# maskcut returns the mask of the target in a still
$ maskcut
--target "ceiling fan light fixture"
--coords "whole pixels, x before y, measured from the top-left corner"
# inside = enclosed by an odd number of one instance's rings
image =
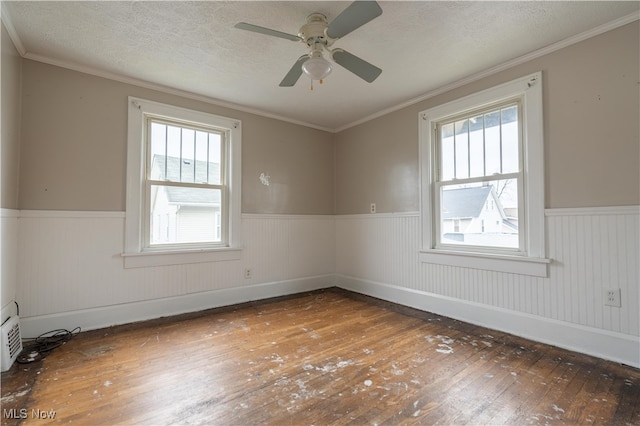
[[[322,80],[330,74],[332,70],[332,66],[330,62],[320,56],[321,57],[314,57],[307,60],[302,64],[302,69],[305,74],[312,80]]]

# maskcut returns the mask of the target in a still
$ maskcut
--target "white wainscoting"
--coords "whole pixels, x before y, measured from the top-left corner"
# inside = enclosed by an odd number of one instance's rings
[[[640,367],[640,318],[639,267],[640,208],[634,207],[547,210],[548,256],[552,258],[548,279],[460,267],[420,263],[420,218],[418,213],[329,216],[267,215],[243,214],[243,247],[241,260],[154,267],[124,269],[121,254],[123,248],[124,212],[73,212],[25,211],[3,215],[3,223],[13,223],[10,239],[19,247],[14,256],[17,266],[7,273],[17,275],[17,299],[21,305],[23,336],[31,337],[54,328],[95,328],[328,287],[335,285],[351,290],[574,350]],[[604,288],[621,288],[622,308],[604,307]],[[252,279],[244,279],[244,268],[252,268]],[[12,257],[3,251],[3,260]]]
[[[459,267],[421,263],[419,259],[420,239],[420,214],[345,215],[336,217],[336,259],[337,285],[351,290],[567,348],[640,367],[639,249],[638,245],[640,209],[634,206],[590,209],[553,209],[546,212],[548,255],[552,260],[548,278],[542,278]],[[622,308],[604,306],[604,290],[608,287],[621,288]]]
[[[127,269],[123,268],[124,212],[111,212],[22,211],[19,218],[18,281],[17,299],[21,306],[23,336],[32,337],[55,328],[73,328],[80,325],[84,330],[169,315],[334,286],[334,269],[335,221],[333,216],[261,215],[243,215],[243,236],[244,246],[240,260]],[[244,279],[244,268],[252,268],[252,279]]]
[[[17,312],[14,302],[16,296],[18,275],[17,274],[17,258],[19,210],[3,209],[0,209],[0,251],[1,255],[0,264],[1,296],[0,294],[1,310],[1,323]]]

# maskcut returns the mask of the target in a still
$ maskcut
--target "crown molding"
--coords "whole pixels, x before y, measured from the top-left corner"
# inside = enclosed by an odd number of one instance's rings
[[[27,52],[25,48],[12,23],[10,15],[6,7],[4,2],[0,2],[0,19],[4,25],[8,33],[10,38],[21,57],[25,56]]]
[[[128,76],[78,64],[70,61],[65,61],[42,55],[35,54],[27,51],[12,23],[11,17],[4,3],[0,1],[0,19],[3,23],[17,51],[22,58],[39,62],[119,82],[166,93],[210,104],[260,116],[332,133],[334,129],[272,113],[262,110],[202,95]]]
[[[333,133],[333,129],[279,115],[262,110],[238,104],[191,92],[128,76],[78,64],[73,62],[60,60],[41,55],[26,53],[23,58],[59,67],[107,79],[144,88],[178,96],[189,99],[199,101],[213,105],[232,109],[239,111],[286,122],[297,125]]]
[[[638,20],[640,19],[640,12],[635,12],[628,15],[550,45],[534,51],[481,72],[446,85],[404,102],[380,111],[356,121],[332,130],[337,133],[399,110],[416,104],[439,95],[474,82],[502,71],[543,56],[588,39],[602,34]]]
[[[24,58],[116,81],[191,99],[260,116],[331,133],[337,133],[359,125],[388,114],[416,104],[439,95],[532,60],[636,21],[640,20],[640,12],[635,12],[563,40],[524,55],[496,66],[428,92],[424,94],[339,127],[335,128],[326,127],[276,114],[266,111],[167,86],[127,76],[123,74],[108,72],[103,70],[28,52],[11,22],[10,15],[2,2],[0,17],[7,31],[19,54]]]

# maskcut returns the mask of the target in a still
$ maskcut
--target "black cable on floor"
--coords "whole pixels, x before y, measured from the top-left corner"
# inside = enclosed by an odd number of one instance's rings
[[[18,356],[16,360],[18,363],[25,364],[41,360],[47,356],[53,350],[70,340],[82,330],[79,326],[70,331],[65,329],[53,330],[42,334],[34,339],[30,342],[24,344],[23,350]]]

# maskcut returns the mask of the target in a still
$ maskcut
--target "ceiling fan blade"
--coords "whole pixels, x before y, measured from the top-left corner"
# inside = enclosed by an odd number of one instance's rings
[[[376,1],[355,1],[350,5],[330,23],[327,29],[327,35],[331,38],[336,39],[344,36],[377,17],[382,14],[382,10]]]
[[[233,26],[236,28],[254,32],[266,35],[273,36],[293,41],[302,41],[299,36],[290,34],[251,24],[241,22]]]
[[[309,55],[303,55],[297,60],[289,71],[279,85],[281,87],[290,87],[294,86],[302,74],[303,73],[302,69],[302,65],[305,61],[309,59]]]
[[[373,82],[381,73],[381,69],[358,57],[342,49],[334,49],[331,54],[333,60],[340,65],[358,76],[369,83]]]

